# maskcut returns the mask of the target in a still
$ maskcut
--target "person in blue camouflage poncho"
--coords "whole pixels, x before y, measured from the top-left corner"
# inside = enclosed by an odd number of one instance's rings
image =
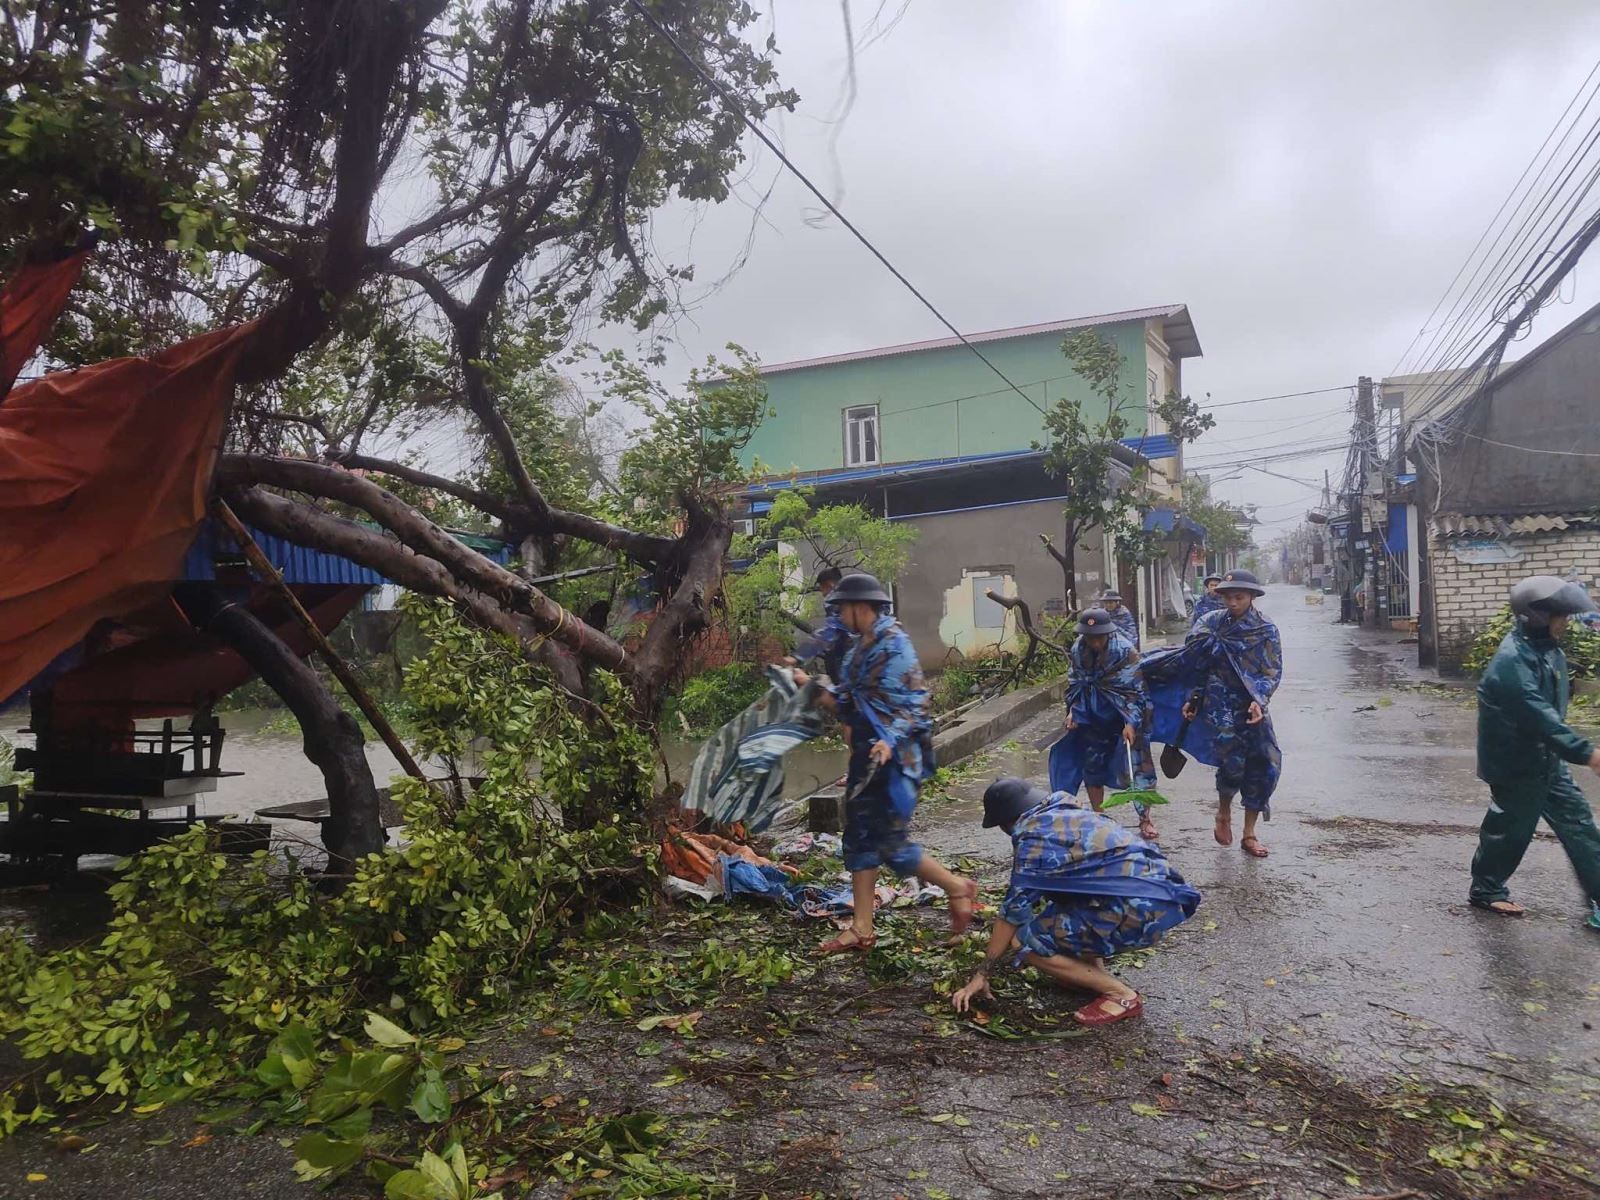
[[[1108,614],[1117,628],[1137,650],[1140,645],[1139,619],[1124,603],[1120,594],[1108,588],[1099,598],[1099,606]]]
[[[1204,616],[1208,613],[1226,608],[1226,604],[1216,590],[1222,579],[1222,574],[1212,573],[1203,578],[1204,592],[1195,603],[1191,617],[1191,629]]]
[[[1202,763],[1216,767],[1218,805],[1213,837],[1221,845],[1232,845],[1232,800],[1238,795],[1245,811],[1241,850],[1260,859],[1268,853],[1256,834],[1257,818],[1270,818],[1270,801],[1280,776],[1282,758],[1268,709],[1282,676],[1282,649],[1277,627],[1254,607],[1255,598],[1266,593],[1253,574],[1243,570],[1226,572],[1218,589],[1226,608],[1206,614],[1194,625],[1184,645],[1156,651],[1145,657],[1139,668],[1146,681],[1153,706],[1153,740],[1172,745],[1187,719],[1182,749]]]
[[[1105,969],[1105,960],[1125,951],[1145,948],[1195,912],[1202,898],[1167,862],[1158,849],[1111,819],[1079,807],[1063,792],[1049,794],[1014,777],[996,781],[984,795],[984,827],[1001,827],[1013,840],[1013,863],[1008,889],[989,941],[985,963],[951,999],[956,1011],[965,1011],[976,997],[993,998],[988,977],[1009,959],[1029,964],[1060,985],[1095,992],[1099,998],[1074,1013],[1080,1024],[1101,1025],[1142,1015],[1142,997]]]
[[[876,940],[873,918],[877,877],[882,866],[942,888],[948,894],[953,932],[960,936],[971,922],[978,891],[976,882],[952,873],[910,840],[908,829],[920,785],[934,773],[926,684],[910,638],[890,613],[890,597],[872,575],[856,574],[844,577],[832,594],[840,620],[856,636],[842,664],[835,693],[822,692],[821,703],[837,710],[851,732],[843,847],[845,865],[851,874],[854,903],[852,926],[820,947],[823,954],[871,950]],[[807,676],[797,671],[795,679],[803,685]]]
[[[1094,812],[1101,811],[1107,787],[1153,789],[1156,784],[1155,767],[1149,747],[1150,710],[1144,683],[1138,672],[1139,652],[1115,627],[1107,611],[1091,607],[1080,614],[1069,656],[1070,670],[1066,696],[1065,734],[1052,745],[1048,761],[1051,788],[1074,796],[1084,786]],[[1151,841],[1159,836],[1147,807],[1135,801],[1140,836]]]

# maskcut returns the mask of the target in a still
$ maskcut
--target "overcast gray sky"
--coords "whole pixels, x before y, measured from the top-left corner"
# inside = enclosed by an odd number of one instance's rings
[[[1389,373],[1525,165],[1600,54],[1600,4],[1589,0],[1184,0],[912,0],[895,28],[857,56],[858,96],[838,135],[836,171],[828,146],[842,89],[845,43],[838,0],[779,0],[775,20],[783,79],[803,95],[798,111],[772,123],[793,159],[827,189],[840,189],[842,209],[966,332],[1175,301],[1189,304],[1205,353],[1185,366],[1186,391],[1217,403],[1344,384]],[[940,335],[936,322],[834,221],[815,222],[816,204],[792,179],[779,177],[761,211],[743,268],[676,327],[684,364],[735,340],[770,362]],[[729,203],[689,224],[680,212],[662,215],[653,236],[665,258],[695,261],[702,283],[722,276],[751,236],[751,207],[778,175],[776,159],[756,146],[742,203]],[[1190,451],[1191,459],[1332,436],[1349,427],[1342,393],[1219,410],[1219,427]],[[1296,521],[1312,490],[1251,472],[1216,489],[1227,500],[1259,502],[1269,535]],[[1600,298],[1600,271],[1591,260],[1535,328],[1534,342]],[[1272,466],[1307,480],[1343,463],[1338,454]],[[878,0],[852,0],[858,39]]]

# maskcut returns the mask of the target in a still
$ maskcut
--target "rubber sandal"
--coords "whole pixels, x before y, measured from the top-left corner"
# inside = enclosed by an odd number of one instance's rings
[[[1240,845],[1241,850],[1252,857],[1260,859],[1268,858],[1269,853],[1267,848],[1261,845],[1258,839],[1254,834],[1241,838]]]
[[[1469,904],[1473,907],[1500,917],[1515,918],[1521,918],[1527,916],[1527,909],[1510,901],[1486,901],[1475,899],[1469,899]],[[1510,908],[1498,908],[1492,907],[1497,903],[1504,903],[1513,906]]]
[[[1232,843],[1231,821],[1225,823],[1219,818],[1214,821],[1214,840],[1220,845],[1229,847]],[[1222,831],[1226,827],[1227,833]]]
[[[1101,997],[1073,1013],[1074,1018],[1079,1024],[1087,1026],[1099,1026],[1142,1016],[1143,1009],[1142,997],[1137,993],[1129,999]],[[1109,1000],[1115,1007],[1109,1011],[1104,1007],[1104,1002]]]
[[[877,938],[876,931],[864,939],[854,932],[853,928],[847,928],[838,935],[820,945],[817,952],[820,956],[829,956],[854,952],[866,954],[874,948]],[[845,941],[846,934],[855,940]]]
[[[960,894],[952,893],[949,898],[952,938],[959,938],[965,933],[972,923],[979,894],[979,888],[976,880],[966,880],[966,886]],[[965,901],[965,909],[957,909],[957,903]]]

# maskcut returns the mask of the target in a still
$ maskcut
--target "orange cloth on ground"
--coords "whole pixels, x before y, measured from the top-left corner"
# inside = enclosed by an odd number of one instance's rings
[[[25,265],[0,292],[0,401],[4,400],[17,376],[38,350],[65,304],[82,271],[87,255],[86,250],[56,262]]]
[[[798,869],[788,864],[774,863],[756,853],[751,847],[711,833],[691,833],[672,827],[661,845],[663,865],[667,873],[693,883],[722,887],[722,878],[718,856],[724,854],[739,858],[758,866],[776,866],[789,875],[799,874]]]
[[[74,371],[53,373],[17,389],[0,401],[0,702],[17,691],[62,652],[79,642],[97,621],[142,607],[169,591],[206,510],[238,360],[254,324],[207,333],[147,358],[115,359]]]

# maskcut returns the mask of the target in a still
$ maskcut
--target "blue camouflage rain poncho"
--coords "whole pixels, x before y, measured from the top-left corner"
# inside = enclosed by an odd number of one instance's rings
[[[911,875],[922,860],[921,848],[909,840],[908,829],[920,785],[934,770],[926,684],[911,640],[892,615],[884,614],[876,620],[869,639],[857,639],[843,660],[838,691],[841,715],[851,727],[851,753],[847,784],[847,795],[871,778],[846,805],[844,837],[844,864],[851,872],[889,866],[901,875]],[[889,762],[874,773],[869,758],[872,745],[881,739],[893,750]]]
[[[1211,612],[1222,610],[1226,608],[1226,603],[1216,592],[1206,592],[1196,601],[1191,618],[1191,629],[1199,623],[1202,617]]]
[[[1113,622],[1118,629],[1137,650],[1140,644],[1140,638],[1138,620],[1135,614],[1124,605],[1120,605],[1115,612],[1109,614]]]
[[[1196,622],[1183,646],[1155,651],[1142,660],[1139,669],[1147,684],[1153,709],[1153,741],[1173,743],[1183,719],[1181,709],[1192,693],[1201,692],[1200,711],[1188,730],[1181,749],[1202,763],[1216,767],[1218,795],[1239,795],[1245,809],[1270,815],[1270,800],[1280,778],[1282,757],[1267,707],[1282,678],[1282,649],[1277,627],[1253,606],[1237,619],[1225,610],[1208,613]],[[1266,716],[1254,726],[1246,721],[1251,701],[1259,702]]]
[[[1150,709],[1145,686],[1137,668],[1141,657],[1133,644],[1119,633],[1111,633],[1101,653],[1091,651],[1086,637],[1079,637],[1070,649],[1070,673],[1065,702],[1076,725],[1053,744],[1048,758],[1051,789],[1076,795],[1081,786],[1125,788],[1136,780],[1142,789],[1155,786],[1154,765],[1149,752]],[[1135,772],[1130,778],[1129,755],[1122,745],[1123,726],[1132,724],[1137,732],[1133,753]]]
[[[815,658],[821,660],[824,673],[837,682],[842,666],[842,662],[849,648],[852,636],[840,618],[837,605],[824,603],[825,619],[821,626],[797,645],[793,655],[797,661],[805,662]]]
[[[1146,947],[1195,912],[1202,897],[1168,863],[1159,850],[1110,818],[1076,806],[1065,794],[1058,792],[1022,816],[1012,830],[1014,854],[1010,884],[1000,908],[1000,918],[1017,927],[1017,939],[1023,950],[1048,957],[1058,955],[1110,957],[1123,951]]]

